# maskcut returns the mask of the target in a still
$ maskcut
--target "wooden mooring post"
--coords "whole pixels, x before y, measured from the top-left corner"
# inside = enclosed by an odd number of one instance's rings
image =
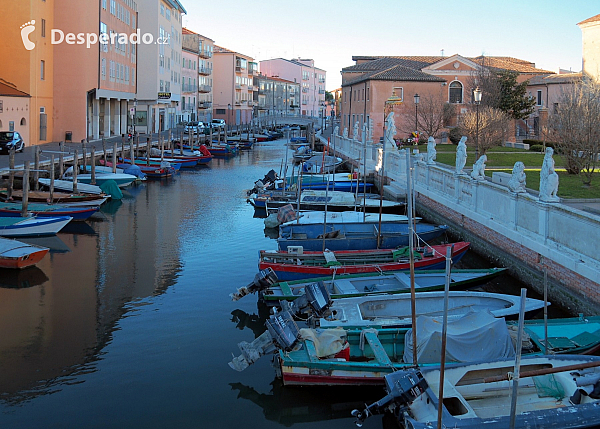
[[[37,191],[39,188],[39,181],[38,183],[39,176],[40,154],[40,150],[39,146],[35,146],[34,151],[34,160],[33,189]]]
[[[7,198],[9,201],[13,199],[12,198],[14,188],[14,184],[15,172],[14,173],[15,166],[15,151],[14,149],[10,149],[9,154],[9,182],[7,192]]]
[[[22,204],[22,208],[21,217],[28,217],[28,208],[29,186],[29,181],[30,165],[29,161],[25,161],[25,167],[23,177],[23,182],[22,189],[23,187]]]

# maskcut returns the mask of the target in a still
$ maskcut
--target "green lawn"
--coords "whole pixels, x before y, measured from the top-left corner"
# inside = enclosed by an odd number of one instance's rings
[[[487,151],[486,175],[491,177],[493,171],[499,171],[511,173],[515,162],[522,161],[525,165],[527,178],[526,187],[535,190],[539,190],[539,173],[544,157],[544,153],[531,152],[526,150],[503,147],[494,147]],[[563,198],[600,198],[600,172],[594,173],[591,187],[584,187],[581,178],[576,175],[569,175],[561,167],[565,164],[559,155],[554,155],[556,169],[559,176],[559,188],[558,195]],[[455,166],[456,150],[456,144],[437,144],[436,149],[436,162],[451,166]],[[470,168],[475,161],[475,151],[473,147],[467,147],[467,158],[466,167]],[[419,151],[423,153],[427,153],[427,145],[418,145]]]

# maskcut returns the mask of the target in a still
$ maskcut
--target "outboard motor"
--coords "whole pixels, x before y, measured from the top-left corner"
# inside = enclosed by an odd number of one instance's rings
[[[271,353],[279,349],[286,351],[292,351],[299,337],[299,329],[292,316],[289,312],[282,312],[271,315],[266,322],[267,330],[251,343],[243,341],[237,344],[242,353],[240,356],[233,358],[229,365],[233,370],[242,371],[255,362],[261,357],[266,354]]]
[[[362,411],[355,409],[351,414],[356,418],[355,423],[357,427],[362,427],[364,421],[371,415],[384,413],[390,406],[395,405],[397,414],[404,412],[412,402],[422,394],[428,387],[427,381],[423,377],[421,373],[418,369],[413,368],[405,370],[394,372],[385,376],[385,388],[388,393],[384,398],[368,406]]]
[[[319,318],[324,317],[326,312],[333,302],[330,295],[323,281],[318,281],[320,282],[313,283],[305,287],[305,293],[292,302],[284,301],[280,302],[283,311],[287,311],[293,315],[296,315],[304,313],[311,313],[312,318]]]
[[[272,269],[273,268],[268,267],[255,275],[253,282],[248,285],[244,287],[240,287],[235,293],[230,294],[231,300],[236,301],[245,296],[251,293],[257,292],[269,287],[274,284],[278,282],[278,278],[276,274]]]

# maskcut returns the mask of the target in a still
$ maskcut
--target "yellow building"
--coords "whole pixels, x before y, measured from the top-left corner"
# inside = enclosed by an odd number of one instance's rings
[[[29,139],[25,142],[27,146],[40,144],[51,140],[53,131],[51,119],[54,111],[53,96],[54,77],[53,70],[54,66],[53,49],[50,38],[50,31],[54,23],[54,0],[24,0],[20,1],[0,0],[0,9],[2,13],[2,24],[0,28],[0,39],[2,43],[0,50],[0,55],[3,59],[0,63],[0,77],[10,86],[20,91],[30,95],[28,122],[29,126]],[[3,123],[3,128],[8,129]]]

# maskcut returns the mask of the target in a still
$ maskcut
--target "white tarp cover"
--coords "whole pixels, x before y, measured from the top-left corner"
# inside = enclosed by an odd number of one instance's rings
[[[447,327],[446,362],[468,362],[497,360],[515,356],[514,347],[504,319],[494,317],[488,310],[478,312],[470,312],[458,319],[449,321]],[[418,363],[439,363],[441,359],[442,321],[425,316],[421,316],[416,319],[417,333],[417,357]],[[413,351],[412,328],[405,334],[405,345],[403,361],[413,363]]]

